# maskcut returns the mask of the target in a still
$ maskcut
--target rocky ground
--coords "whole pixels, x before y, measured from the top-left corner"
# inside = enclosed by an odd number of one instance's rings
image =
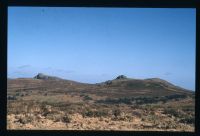
[[[55,114],[52,116],[37,114],[11,114],[7,116],[7,124],[8,122],[7,128],[13,130],[11,129],[18,130],[71,130],[120,130],[135,131],[133,130],[140,131],[145,131],[143,130],[152,131],[194,131],[194,126],[190,124],[191,125],[184,123],[180,123],[176,124],[174,120],[175,120],[175,117],[169,117],[165,114],[157,113],[162,119],[162,121],[160,122],[153,121],[142,118],[141,117],[133,116],[132,117],[128,116],[124,113],[116,117],[115,116],[111,117],[85,117],[82,115],[77,113],[69,115],[64,114],[64,112],[60,112],[59,114]]]
[[[176,127],[176,124],[170,128],[166,128],[168,122],[173,121],[172,119],[168,118],[165,123],[160,123],[156,124],[156,125],[150,122],[146,122],[141,120],[141,118],[135,117],[134,117],[128,121],[113,120],[112,118],[100,117],[84,117],[80,114],[74,114],[67,118],[70,118],[70,122],[68,119],[66,120],[57,120],[49,119],[46,117],[39,114],[37,115],[30,114],[28,115],[20,114],[16,115],[12,114],[10,116],[9,114],[7,118],[8,122],[8,129],[23,129],[46,130],[97,130],[133,130],[142,131],[146,130],[155,131],[194,131],[194,127],[190,126],[191,125],[183,124],[179,125],[179,128]],[[32,118],[31,122],[30,120],[29,122],[27,118]]]

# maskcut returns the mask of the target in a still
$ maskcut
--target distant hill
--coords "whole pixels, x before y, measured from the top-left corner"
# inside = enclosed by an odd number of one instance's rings
[[[8,89],[10,89],[14,87],[25,88],[46,88],[47,90],[74,91],[81,91],[98,94],[101,95],[107,95],[112,97],[127,96],[142,96],[140,95],[157,96],[170,95],[177,94],[192,95],[195,93],[191,91],[177,86],[170,83],[169,82],[162,79],[157,78],[141,79],[135,79],[129,78],[123,75],[121,75],[112,80],[110,80],[100,83],[94,84],[90,84],[82,83],[70,80],[63,79],[58,77],[46,75],[41,73],[39,73],[33,78],[10,79],[8,81],[8,85],[9,83]]]

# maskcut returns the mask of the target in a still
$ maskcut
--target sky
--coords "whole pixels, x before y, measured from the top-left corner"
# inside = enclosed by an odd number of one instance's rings
[[[154,9],[148,8],[79,8],[67,7],[63,8],[49,7],[9,7],[8,14],[8,78],[33,77],[38,73],[42,73],[80,82],[89,83],[96,83],[114,79],[119,75],[125,75],[128,77],[137,79],[156,78],[161,78],[181,87],[192,90],[195,90],[195,44],[196,18],[195,9],[182,9],[158,8]]]

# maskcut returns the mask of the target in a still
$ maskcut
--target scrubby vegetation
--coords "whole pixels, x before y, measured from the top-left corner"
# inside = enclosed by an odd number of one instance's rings
[[[108,98],[104,100],[98,100],[97,103],[115,104],[121,104],[119,103],[130,104],[149,104],[161,102],[166,103],[168,101],[174,100],[176,101],[187,98],[189,96],[185,95],[182,95],[177,94],[173,95],[158,97],[150,97],[146,96],[145,98],[145,96],[137,97],[130,97],[118,98],[112,99],[114,98]]]
[[[155,130],[178,131],[194,131],[194,127],[195,117],[194,113],[195,109],[194,102],[194,94],[185,92],[181,93],[177,91],[172,93],[164,90],[161,94],[159,90],[154,92],[150,90],[145,92],[141,90],[140,91],[130,90],[130,88],[139,89],[145,86],[149,88],[155,88],[160,89],[163,85],[144,83],[138,85],[138,81],[134,83],[130,82],[126,83],[127,78],[123,77],[101,84],[93,85],[88,85],[76,84],[73,86],[71,82],[48,81],[34,80],[24,85],[24,81],[19,83],[19,81],[12,83],[8,88],[7,107],[8,119],[8,129],[74,129],[79,130],[83,129],[92,130]],[[120,81],[120,84],[115,84]],[[21,83],[21,88],[18,86]]]

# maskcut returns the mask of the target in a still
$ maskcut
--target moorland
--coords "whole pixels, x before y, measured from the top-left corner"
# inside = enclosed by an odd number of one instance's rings
[[[195,111],[195,92],[179,87],[164,80],[159,78],[139,79],[129,78],[123,75],[118,76],[114,79],[99,83],[94,84],[82,83],[64,79],[39,73],[39,74],[32,78],[24,78],[8,79],[7,100],[7,128],[9,129],[54,130],[128,130],[145,131],[143,130],[152,131],[194,131]]]

